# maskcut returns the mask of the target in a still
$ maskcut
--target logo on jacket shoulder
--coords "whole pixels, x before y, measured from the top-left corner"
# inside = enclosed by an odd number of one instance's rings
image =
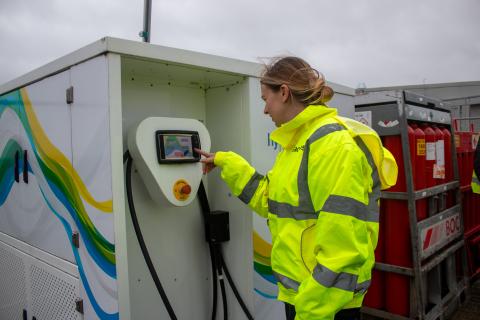
[[[304,151],[305,145],[301,145],[303,146],[296,146],[292,148],[292,152],[295,152]]]

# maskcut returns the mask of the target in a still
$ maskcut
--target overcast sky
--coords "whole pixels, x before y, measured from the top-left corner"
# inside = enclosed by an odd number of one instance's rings
[[[359,83],[365,83],[367,87],[480,80],[480,0],[350,0],[293,0],[289,1],[277,0],[153,0],[151,43],[259,62],[258,58],[289,54],[301,56],[326,75],[327,80],[356,88]],[[0,0],[0,84],[8,81],[105,36],[110,36],[140,41],[138,34],[143,24],[143,0],[29,0]]]

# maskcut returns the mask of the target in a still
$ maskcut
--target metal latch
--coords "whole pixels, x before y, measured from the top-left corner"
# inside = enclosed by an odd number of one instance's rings
[[[84,312],[83,299],[77,299],[75,302],[76,306],[75,310],[81,314],[84,314]]]
[[[74,101],[74,90],[73,86],[70,86],[70,87],[66,89],[66,103],[68,104],[72,104]]]

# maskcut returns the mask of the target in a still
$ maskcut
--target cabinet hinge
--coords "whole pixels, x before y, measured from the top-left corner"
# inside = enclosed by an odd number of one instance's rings
[[[74,101],[74,88],[75,87],[71,86],[70,87],[66,89],[66,103],[68,104],[72,104]]]
[[[72,233],[72,244],[77,248],[79,248],[79,233],[76,231]]]
[[[76,311],[80,313],[80,314],[84,314],[84,312],[83,299],[78,299],[75,301],[76,307]]]

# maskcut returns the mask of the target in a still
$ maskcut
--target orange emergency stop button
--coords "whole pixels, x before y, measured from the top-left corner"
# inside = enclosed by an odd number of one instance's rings
[[[186,180],[182,179],[176,181],[173,187],[173,192],[176,199],[180,201],[184,201],[188,199],[190,194],[191,194],[191,187]]]

